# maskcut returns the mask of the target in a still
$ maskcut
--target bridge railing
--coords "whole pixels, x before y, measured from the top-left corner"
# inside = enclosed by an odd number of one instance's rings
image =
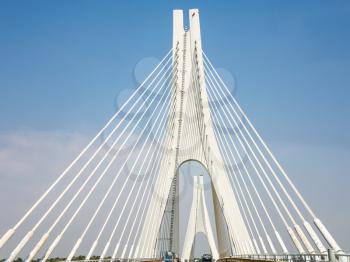
[[[227,258],[219,259],[220,262],[228,262],[233,261],[237,262],[237,260],[257,261],[261,260],[262,261],[276,261],[299,262],[350,262],[350,254],[335,254],[329,251],[328,254],[265,254],[257,255],[259,254],[247,255],[238,255],[232,256]]]
[[[334,255],[335,257],[335,261],[344,262],[350,262],[350,254],[339,254],[337,255],[338,254]]]
[[[264,261],[272,261],[301,262],[350,262],[350,254],[335,254],[332,252],[328,252],[328,254],[266,254],[240,255],[236,255],[229,257],[219,259],[218,262],[241,262]],[[162,262],[162,259],[156,258],[121,258],[111,259],[103,259],[81,260],[72,260],[72,262]],[[65,260],[56,262],[66,262]]]
[[[162,262],[162,260],[157,258],[116,258],[114,259],[108,258],[104,259],[98,259],[82,260],[78,260],[72,259],[71,262]],[[62,260],[60,261],[56,261],[59,262],[66,262],[66,260]]]

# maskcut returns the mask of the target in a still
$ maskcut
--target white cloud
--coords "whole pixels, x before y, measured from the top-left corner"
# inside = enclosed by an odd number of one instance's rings
[[[14,224],[24,213],[40,196],[58,176],[63,170],[75,157],[88,141],[88,137],[84,134],[59,131],[17,131],[0,134],[0,206],[2,210],[6,210],[6,212],[0,212],[0,236]]]
[[[85,135],[77,133],[73,133],[54,131],[17,131],[19,132],[6,133],[0,135],[0,164],[1,170],[0,181],[5,178],[21,179],[25,176],[30,176],[34,174],[37,176],[42,177],[50,174],[54,171],[63,167],[61,166],[73,157],[86,143],[87,139]]]

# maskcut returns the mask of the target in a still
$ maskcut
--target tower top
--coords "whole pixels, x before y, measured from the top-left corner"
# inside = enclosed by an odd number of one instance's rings
[[[173,22],[174,26],[176,24],[180,27],[178,28],[182,28],[182,30],[185,30],[183,20],[183,10],[181,9],[174,9],[173,12]],[[196,19],[200,20],[199,19],[199,9],[190,9],[188,10],[189,20],[189,27],[191,27],[191,20]]]

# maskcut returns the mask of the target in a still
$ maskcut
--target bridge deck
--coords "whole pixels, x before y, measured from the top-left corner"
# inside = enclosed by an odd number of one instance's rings
[[[267,262],[271,262],[275,260],[264,259],[260,259],[246,258],[239,258],[231,257],[229,258],[223,258],[216,260],[219,262],[262,262],[266,261]],[[281,261],[283,261],[282,259]]]

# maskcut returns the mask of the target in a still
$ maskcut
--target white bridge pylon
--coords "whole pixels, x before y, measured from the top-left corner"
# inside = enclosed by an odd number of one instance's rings
[[[211,245],[214,256],[223,257],[232,255],[267,254],[312,254],[327,253],[327,247],[338,253],[344,253],[336,241],[303,197],[246,115],[202,49],[199,14],[198,9],[190,9],[189,14],[189,29],[184,29],[183,10],[173,10],[173,46],[151,73],[88,144],[18,221],[2,234],[0,241],[0,259],[6,258],[6,262],[11,262],[20,256],[28,262],[41,257],[43,262],[54,256],[65,257],[68,262],[82,253],[88,261],[95,256],[101,258],[160,258],[167,250],[179,254],[179,220],[182,215],[177,197],[179,189],[178,171],[183,162],[194,160],[202,164],[211,178],[215,226],[217,237],[217,256]],[[210,239],[209,227],[204,227]]]
[[[171,192],[172,183],[180,165],[189,160],[197,160],[206,168],[211,178],[213,186],[215,217],[216,229],[218,233],[218,249],[221,257],[228,256],[231,250],[231,241],[242,252],[241,243],[235,243],[238,239],[247,244],[250,239],[239,208],[227,174],[225,170],[224,163],[214,132],[211,118],[204,74],[199,17],[198,9],[191,9],[189,13],[189,30],[184,29],[182,10],[174,10],[173,15],[173,56],[176,73],[176,81],[173,88],[176,104],[168,115],[175,115],[175,119],[169,123],[168,129],[169,143],[165,145],[168,149],[168,153],[160,168],[161,175],[156,183],[154,196],[150,203],[149,214],[146,219],[141,236],[139,246],[150,246],[140,252],[139,257],[150,257],[154,256],[153,248],[156,244],[163,216],[152,217],[150,212],[156,208],[159,214],[163,214],[166,207],[167,200]],[[179,228],[179,211],[177,202],[174,208],[175,216],[172,222],[174,231],[169,248],[178,254],[179,250],[178,236]],[[243,253],[254,253],[251,245]]]
[[[193,258],[193,254],[195,246],[195,238],[198,233],[204,233],[207,238],[212,255],[215,260],[219,258],[219,254],[216,245],[214,236],[209,217],[207,206],[205,200],[203,181],[203,176],[193,176],[193,193],[191,209],[186,232],[182,255],[182,260],[189,260]]]

